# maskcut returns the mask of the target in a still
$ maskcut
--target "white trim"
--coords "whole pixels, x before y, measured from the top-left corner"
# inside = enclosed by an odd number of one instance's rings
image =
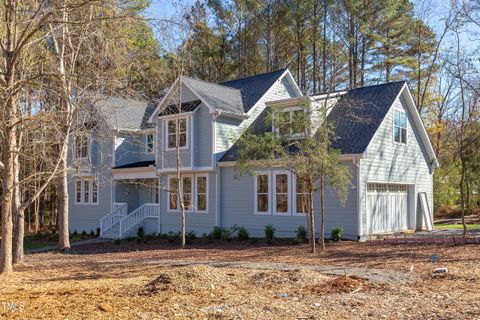
[[[273,171],[273,178],[272,189],[271,191],[273,195],[273,199],[272,208],[273,215],[282,216],[290,216],[292,211],[292,203],[291,199],[292,197],[291,174],[289,171],[283,170],[279,170],[277,171]],[[285,212],[278,212],[277,209],[277,193],[276,188],[277,176],[280,175],[286,175],[287,177],[287,192],[286,192],[288,204],[287,202],[287,211]]]
[[[392,140],[393,144],[401,146],[408,146],[409,139],[408,134],[408,125],[409,121],[408,120],[408,116],[405,110],[400,108],[392,108]],[[397,112],[401,115],[405,116],[405,127],[395,125],[395,113]],[[402,134],[401,130],[405,128],[405,137],[406,141],[405,142],[399,141],[395,141],[395,129],[396,127],[400,128],[400,141],[401,139]]]
[[[175,86],[181,81],[181,77],[178,77],[174,82],[168,91],[162,99],[157,105],[157,106],[155,110],[150,117],[147,122],[149,123],[153,123],[153,119],[158,116],[159,113],[162,106],[170,97],[173,91],[172,91]]]
[[[305,216],[308,214],[307,213],[297,212],[297,176],[293,174],[292,175],[293,179],[292,180],[292,215],[295,216]],[[301,193],[304,194],[308,194],[306,191],[305,193]],[[307,207],[307,211],[308,213],[308,208]]]
[[[269,171],[259,171],[255,173],[254,178],[254,191],[253,189],[254,197],[254,215],[271,215],[272,209],[272,200],[271,191],[272,185],[271,180],[271,172]],[[257,189],[258,185],[257,178],[260,175],[267,175],[267,181],[268,189],[267,193],[268,199],[268,211],[262,212],[258,211],[258,198]]]
[[[209,210],[209,179],[208,174],[202,173],[204,174],[195,174],[194,177],[194,203],[194,209],[195,213],[207,213]],[[207,209],[203,210],[198,209],[198,183],[197,178],[199,178],[200,177],[205,177],[206,179],[206,194],[205,192],[206,200],[206,208]]]
[[[75,204],[80,205],[93,205],[95,206],[99,204],[100,200],[100,189],[98,183],[95,178],[96,177],[90,176],[79,176],[74,180],[75,186]],[[97,191],[97,201],[95,204],[93,201],[93,182],[96,181]],[[78,191],[78,187],[77,185],[80,181],[80,201],[78,201],[77,195]],[[87,201],[85,201],[85,191],[88,191],[88,197]]]
[[[190,148],[190,166],[193,166],[194,164],[194,156],[195,144],[199,142],[197,141],[196,143],[194,140],[194,117],[192,116],[190,116],[188,120],[187,118],[187,122],[191,122],[190,125],[190,131],[188,129],[188,124],[187,127],[187,133],[186,131],[187,136],[190,135],[191,147]],[[188,147],[188,140],[187,138],[187,144],[186,144]]]
[[[191,119],[191,116],[187,115],[180,115],[172,119],[167,119],[165,120],[166,126],[165,125],[166,133],[164,143],[165,141],[165,146],[164,150],[167,151],[173,151],[177,150],[177,147],[169,147],[168,140],[169,137],[168,124],[169,121],[176,121],[176,122],[184,119],[185,121],[186,127],[186,131],[185,133],[186,137],[186,141],[185,146],[181,147],[178,147],[179,150],[185,150],[189,149],[189,145],[190,141],[189,132],[191,131],[190,127],[190,123],[189,119]],[[176,134],[176,143],[180,143],[179,136],[178,127],[176,127],[175,136]]]
[[[189,166],[191,167],[181,167],[180,170],[182,172],[188,172],[205,171],[210,172],[216,170],[212,167],[193,167]],[[176,168],[174,167],[169,168],[157,169],[157,173],[161,174],[168,173],[174,173],[176,172]]]
[[[158,117],[159,120],[164,120],[177,119],[179,117],[185,117],[192,116],[193,114],[193,112],[183,112],[179,114],[178,113],[169,115],[165,115],[165,116]],[[198,109],[197,107],[196,111]]]

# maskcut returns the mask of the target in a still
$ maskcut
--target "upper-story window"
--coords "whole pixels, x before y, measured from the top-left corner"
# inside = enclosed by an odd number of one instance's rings
[[[75,137],[75,155],[76,159],[81,159],[88,158],[89,146],[89,139],[88,135],[83,135],[83,134]]]
[[[145,139],[146,139],[145,143],[146,149],[146,153],[153,153],[154,151],[154,139],[155,137],[153,133],[147,133]]]
[[[182,148],[187,148],[187,118],[182,118],[180,119],[171,119],[167,120],[167,149],[173,149],[177,147]]]
[[[394,110],[394,122],[393,131],[394,141],[398,143],[407,144],[407,121],[406,114],[404,111]]]
[[[301,108],[297,108],[295,109],[281,110],[276,113],[274,124],[274,131],[279,135],[287,135],[293,138],[299,138],[305,135],[305,131],[307,122],[307,113]]]

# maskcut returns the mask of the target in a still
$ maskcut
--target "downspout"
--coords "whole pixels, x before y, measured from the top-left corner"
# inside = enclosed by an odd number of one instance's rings
[[[362,226],[363,221],[362,220],[362,216],[361,211],[362,213],[361,201],[360,182],[361,184],[360,177],[360,158],[354,157],[352,162],[355,167],[356,167],[357,173],[357,228],[358,240],[361,241],[363,233]]]
[[[214,112],[212,119],[212,155],[212,168],[214,168],[215,174],[215,210],[215,226],[220,226],[220,208],[219,201],[220,203],[219,194],[219,189],[220,191],[219,185],[220,181],[219,176],[219,170],[220,170],[217,164],[216,153],[216,119],[220,116],[220,112],[219,111],[215,113]]]

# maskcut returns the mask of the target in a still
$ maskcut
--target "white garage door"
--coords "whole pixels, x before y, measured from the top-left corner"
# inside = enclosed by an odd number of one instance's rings
[[[407,185],[391,184],[368,183],[367,190],[367,207],[369,218],[369,234],[375,234],[399,231],[407,229],[407,198]]]

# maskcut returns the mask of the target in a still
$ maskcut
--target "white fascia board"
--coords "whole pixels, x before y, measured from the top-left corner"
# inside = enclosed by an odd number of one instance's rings
[[[339,157],[341,161],[350,161],[360,159],[362,158],[362,154],[343,154]],[[223,167],[234,167],[237,165],[237,161],[226,161],[224,162],[218,162],[218,166]],[[275,165],[272,165],[272,167],[275,167]]]

